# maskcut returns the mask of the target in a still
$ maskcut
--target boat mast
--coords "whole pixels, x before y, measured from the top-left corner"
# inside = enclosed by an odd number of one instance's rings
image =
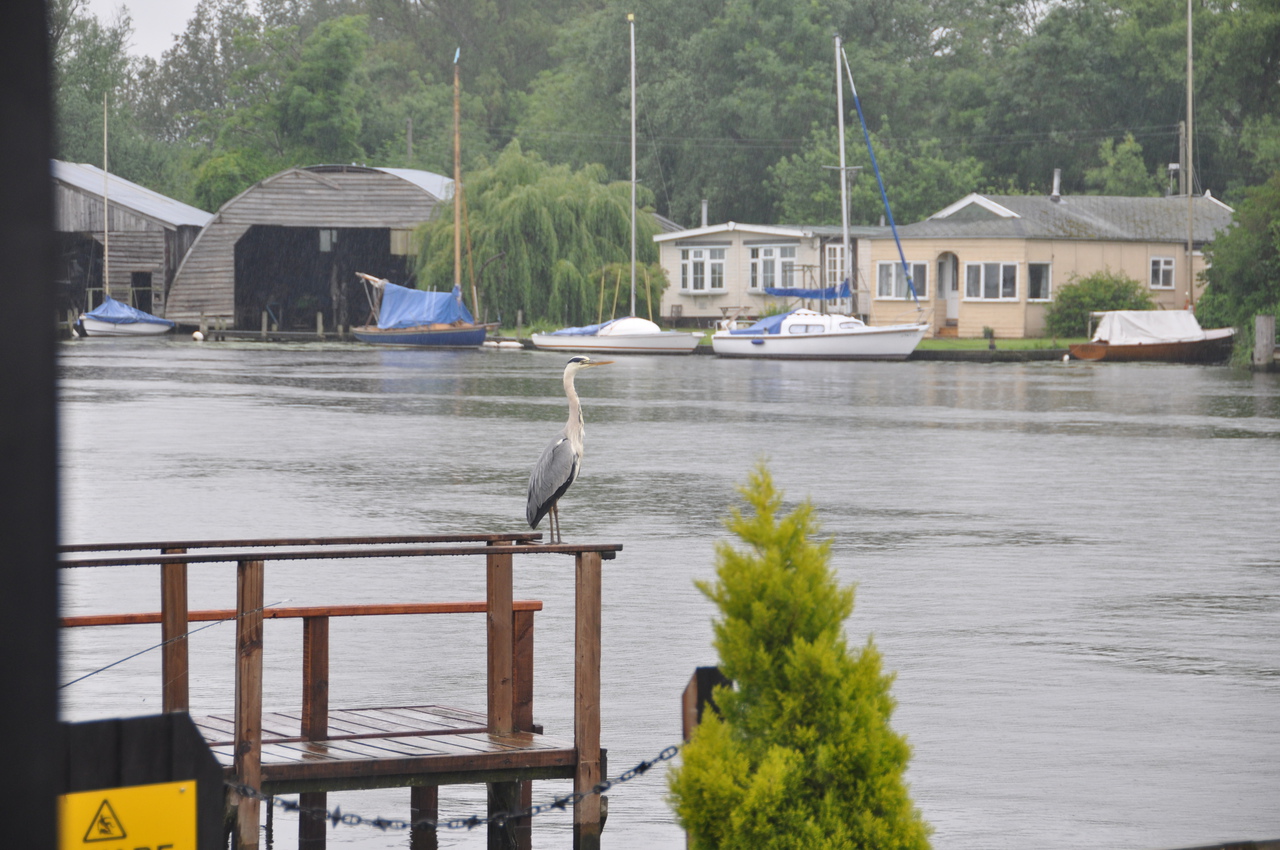
[[[837,104],[838,118],[840,195],[842,226],[842,264],[843,280],[848,281],[850,286],[851,314],[857,314],[857,297],[852,285],[852,253],[850,249],[850,234],[848,216],[847,179],[844,118],[843,81],[841,62],[841,38],[838,33],[834,35],[836,72]]]
[[[636,292],[636,240],[637,236],[636,207],[636,83],[635,48],[635,17],[633,13],[627,13],[630,33],[630,127],[631,135],[630,146],[631,188],[630,203],[631,227],[630,264],[631,285],[630,306],[630,316],[636,316],[635,296]]]
[[[1187,56],[1186,81],[1186,151],[1187,167],[1186,171],[1187,187],[1187,234],[1186,257],[1188,284],[1188,307],[1194,308],[1193,238],[1194,190],[1193,139],[1193,53],[1192,26],[1192,0],[1187,0],[1186,52]]]
[[[103,265],[103,302],[110,297],[109,286],[109,213],[108,190],[109,177],[108,168],[108,93],[104,91],[103,102],[103,168],[104,180],[103,203],[103,244],[104,248]],[[88,308],[92,309],[93,305],[91,303]]]
[[[453,204],[454,218],[454,289],[458,293],[457,298],[461,301],[462,264],[461,257],[463,188],[461,174],[460,131],[460,76],[459,67],[460,47],[455,50],[453,87],[454,91],[453,109],[454,135]],[[471,287],[473,316],[479,322],[480,313],[474,279]]]

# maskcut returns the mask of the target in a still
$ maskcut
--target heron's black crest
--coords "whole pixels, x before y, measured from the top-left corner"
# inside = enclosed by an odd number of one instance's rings
[[[567,365],[575,363],[586,363],[591,362],[589,357],[579,355],[573,357],[569,360]]]

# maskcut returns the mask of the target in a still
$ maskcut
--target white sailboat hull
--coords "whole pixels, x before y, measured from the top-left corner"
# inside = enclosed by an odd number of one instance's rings
[[[698,343],[702,334],[674,331],[664,331],[655,333],[598,335],[579,335],[533,334],[531,340],[536,349],[582,353],[607,353],[690,354]]]
[[[173,326],[167,323],[143,322],[114,323],[95,319],[83,314],[80,318],[80,324],[85,335],[89,337],[131,337],[160,335],[170,332]]]
[[[885,326],[867,326],[849,317],[796,310],[783,321],[778,333],[733,333],[728,330],[717,331],[712,338],[713,351],[717,356],[752,358],[845,360],[902,360],[910,356],[929,329],[930,325],[922,323]]]

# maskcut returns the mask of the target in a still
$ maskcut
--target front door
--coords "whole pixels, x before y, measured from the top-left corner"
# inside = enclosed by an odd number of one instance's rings
[[[946,319],[948,323],[953,324],[958,321],[960,304],[959,277],[959,270],[958,257],[952,253],[945,253],[938,258],[938,293],[946,298]]]

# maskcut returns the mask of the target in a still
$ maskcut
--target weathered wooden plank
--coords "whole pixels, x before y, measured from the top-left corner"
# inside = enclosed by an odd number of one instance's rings
[[[261,789],[262,711],[262,680],[264,565],[262,561],[239,561],[237,568],[237,660],[235,684],[235,772],[240,783],[256,789]],[[254,850],[258,847],[259,817],[260,803],[255,799],[236,799],[237,842],[239,847]]]
[[[420,615],[486,613],[486,602],[448,602],[444,603],[409,603],[366,605],[318,606],[263,609],[264,619],[293,619],[321,616],[338,617],[361,616]],[[60,618],[61,627],[81,627],[127,625],[139,625],[163,623],[163,611],[124,614],[84,615]],[[222,621],[232,619],[236,613],[232,609],[188,611],[188,622]],[[540,601],[518,600],[513,602],[513,609],[518,612],[531,612],[543,609]],[[184,562],[175,566],[187,566]]]
[[[163,645],[162,656],[162,707],[164,712],[185,711],[189,709],[189,666],[187,633],[189,628],[187,566],[179,562],[161,565],[161,633]],[[166,549],[165,554],[180,554],[185,550],[177,549]]]
[[[301,735],[312,740],[327,737],[329,728],[329,617],[309,617],[303,620],[303,665]]]
[[[436,755],[417,757],[370,759],[315,759],[286,764],[267,763],[263,765],[263,781],[283,786],[292,781],[343,779],[358,780],[351,787],[359,787],[359,780],[393,775],[426,776],[438,773],[481,771],[515,771],[548,767],[561,767],[571,771],[575,762],[574,749],[537,750],[509,750],[486,754],[452,755]]]
[[[510,733],[513,728],[514,685],[513,678],[513,594],[512,557],[510,553],[489,554],[486,559],[487,619],[487,695],[488,707],[487,718],[489,731],[496,734]]]
[[[574,806],[574,850],[598,850],[601,830],[599,796],[588,793],[601,780],[600,749],[601,569],[601,555],[597,552],[583,552],[576,557],[575,618],[575,661],[574,738],[577,760],[574,782],[575,793],[589,794]]]

